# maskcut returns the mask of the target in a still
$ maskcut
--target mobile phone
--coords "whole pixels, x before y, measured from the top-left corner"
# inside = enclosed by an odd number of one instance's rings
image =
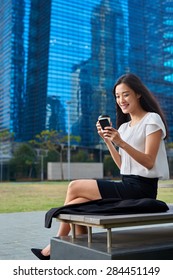
[[[102,129],[103,129],[103,131],[106,126],[110,126],[110,117],[106,115],[107,116],[100,116],[98,119]]]

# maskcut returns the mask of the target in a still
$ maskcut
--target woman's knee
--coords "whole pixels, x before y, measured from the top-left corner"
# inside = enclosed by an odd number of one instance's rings
[[[67,192],[69,193],[67,194],[75,194],[78,188],[80,183],[78,182],[81,180],[74,180],[70,182],[68,186]]]
[[[80,180],[75,180],[70,182],[68,186],[68,191],[67,189],[68,195],[74,196],[85,197],[86,197],[86,192],[91,191],[89,192],[94,193],[94,190],[97,186],[95,182],[95,180],[91,179],[78,179]]]

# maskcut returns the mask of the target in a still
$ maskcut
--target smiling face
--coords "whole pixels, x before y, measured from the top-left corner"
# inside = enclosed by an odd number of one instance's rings
[[[124,83],[120,83],[122,84],[117,85],[115,89],[115,93],[116,101],[119,106],[124,114],[132,114],[136,112],[134,111],[138,111],[141,108],[139,100],[140,100],[140,95],[135,93],[134,91],[125,84]]]

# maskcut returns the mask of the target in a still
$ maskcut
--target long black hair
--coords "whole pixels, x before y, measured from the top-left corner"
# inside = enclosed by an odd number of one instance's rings
[[[117,85],[124,83],[125,84],[135,92],[135,93],[140,95],[140,104],[143,109],[148,112],[154,112],[159,114],[165,126],[166,130],[166,138],[168,135],[168,129],[166,121],[162,110],[156,98],[155,97],[142,82],[139,77],[134,74],[130,73],[129,73],[122,75],[117,81],[114,86],[113,91],[114,97],[116,98],[115,92]],[[116,123],[117,129],[119,128],[122,123],[130,121],[130,115],[128,114],[124,114],[118,104],[116,102]]]

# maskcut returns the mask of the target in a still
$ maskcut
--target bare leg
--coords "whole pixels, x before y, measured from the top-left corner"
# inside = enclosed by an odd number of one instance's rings
[[[69,184],[64,205],[70,204],[81,203],[97,199],[100,199],[101,197],[97,184],[96,180],[75,180],[77,181],[73,181]],[[70,229],[70,224],[62,222],[60,225],[59,232],[58,230],[57,236],[65,236],[69,234],[71,227]],[[86,228],[81,226],[77,226],[76,228],[76,232],[77,236],[79,234],[86,233]],[[51,254],[50,253],[50,244],[42,250],[42,254],[46,256]]]

